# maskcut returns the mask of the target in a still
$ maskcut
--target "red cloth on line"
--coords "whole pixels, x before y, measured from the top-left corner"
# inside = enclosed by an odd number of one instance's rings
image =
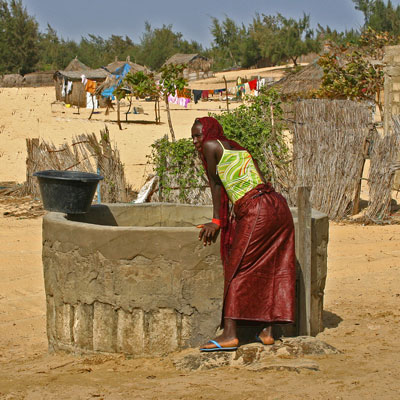
[[[207,90],[203,90],[202,93],[202,99],[208,99],[209,95],[209,91]]]
[[[253,79],[255,80],[252,80],[248,82],[250,89],[251,90],[256,90],[257,88],[257,79]]]

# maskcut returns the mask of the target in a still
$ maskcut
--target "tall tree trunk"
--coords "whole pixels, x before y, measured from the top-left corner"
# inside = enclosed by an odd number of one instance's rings
[[[167,114],[169,127],[171,135],[172,141],[175,142],[176,140],[175,134],[173,129],[171,117],[170,112],[169,104],[168,100],[168,96],[166,93],[164,98],[166,105]]]

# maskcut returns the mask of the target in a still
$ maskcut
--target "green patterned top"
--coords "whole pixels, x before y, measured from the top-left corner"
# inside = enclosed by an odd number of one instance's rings
[[[231,150],[225,149],[221,142],[218,140],[223,149],[223,154],[217,166],[217,173],[220,178],[223,185],[231,202],[234,203],[259,184],[264,183],[259,175],[251,156],[246,150]]]

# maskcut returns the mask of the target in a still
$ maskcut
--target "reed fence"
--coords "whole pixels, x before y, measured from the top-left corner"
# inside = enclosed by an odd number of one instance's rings
[[[364,161],[364,152],[365,146],[370,137],[372,126],[372,114],[369,104],[345,100],[312,100],[296,102],[293,109],[295,122],[293,126],[293,170],[296,186],[311,186],[311,200],[313,208],[325,213],[333,220],[339,220],[349,214],[360,184]]]
[[[100,132],[100,139],[99,141],[94,133],[78,135],[74,137],[71,146],[65,143],[58,148],[52,143],[35,139],[27,139],[27,169],[26,182],[19,188],[15,194],[20,195],[31,195],[38,198],[40,197],[40,192],[37,180],[32,174],[36,171],[48,170],[75,171],[80,171],[94,173],[98,173],[105,178],[100,185],[100,193],[102,202],[110,203],[119,202],[126,202],[132,200],[132,191],[130,186],[126,182],[123,164],[121,163],[119,151],[111,145],[108,129],[106,128]]]
[[[400,115],[393,117],[393,130],[383,136],[376,135],[370,157],[369,186],[369,201],[364,218],[375,223],[385,221],[390,217],[391,207],[392,190],[394,179],[395,171],[400,169],[400,163],[396,162],[400,149]]]

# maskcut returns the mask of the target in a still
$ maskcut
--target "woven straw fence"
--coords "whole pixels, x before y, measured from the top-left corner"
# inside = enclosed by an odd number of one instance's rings
[[[77,171],[96,173],[98,172],[105,178],[100,184],[101,201],[106,203],[121,202],[129,201],[128,194],[132,191],[126,182],[123,165],[120,160],[119,151],[110,145],[108,129],[106,128],[100,132],[101,137],[100,142],[94,133],[78,135],[73,140],[72,145],[64,144],[58,149],[53,143],[48,143],[44,141],[39,142],[39,139],[27,139],[27,175],[26,182],[18,190],[17,195],[31,195],[40,198],[40,189],[36,178],[31,175],[35,172],[44,170]]]
[[[390,216],[392,191],[395,171],[400,169],[400,164],[396,162],[400,149],[400,117],[396,115],[393,119],[393,131],[382,137],[377,135],[374,141],[370,157],[371,161],[369,176],[369,203],[365,213],[365,219],[375,222],[379,222],[387,220]]]
[[[364,161],[364,154],[363,150],[370,134],[372,123],[372,112],[367,104],[344,100],[323,100],[303,100],[294,104],[294,114],[295,122],[293,130],[294,134],[293,155],[293,168],[297,186],[311,186],[311,199],[313,208],[325,213],[332,219],[336,220],[344,218],[348,214],[361,178],[360,174]]]

